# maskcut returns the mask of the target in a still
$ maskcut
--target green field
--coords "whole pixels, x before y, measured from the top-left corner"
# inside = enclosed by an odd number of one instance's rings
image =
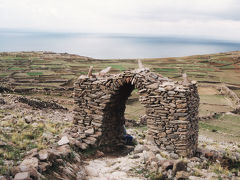
[[[223,141],[224,142],[236,142],[240,143],[240,116],[238,115],[234,115],[228,114],[230,115],[223,115],[216,119],[202,122],[199,123],[200,127],[200,134],[204,134],[210,136],[215,140],[219,142]]]

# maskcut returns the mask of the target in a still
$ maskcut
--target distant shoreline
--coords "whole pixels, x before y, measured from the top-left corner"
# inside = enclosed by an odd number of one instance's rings
[[[220,54],[227,54],[236,53],[240,53],[240,49],[239,51],[235,51],[221,52],[216,53],[202,54],[195,54],[187,56],[171,57],[166,57],[148,58],[121,58],[113,59],[115,58],[105,59],[104,58],[100,59],[86,56],[82,56],[82,55],[65,52],[61,52],[45,51],[3,51],[1,52],[0,50],[0,57],[8,54],[12,56],[16,55],[17,56],[23,54],[25,55],[30,54],[36,54],[53,55],[66,56],[68,55],[72,57],[78,57],[83,58],[87,60],[132,60],[143,59],[152,60],[157,59],[155,60],[170,58],[181,58],[186,57],[203,56],[210,56]]]
[[[24,51],[47,51],[63,53],[67,52],[71,54],[77,54],[83,56],[91,57],[97,59],[113,59],[158,58],[177,57],[188,56],[198,54],[212,54],[221,52],[238,51],[240,50],[240,42],[211,39],[205,39],[185,37],[175,37],[167,36],[163,37],[159,36],[144,36],[121,34],[101,34],[57,33],[41,33],[21,32],[17,33],[11,32],[0,32],[0,47],[1,51],[13,52]]]

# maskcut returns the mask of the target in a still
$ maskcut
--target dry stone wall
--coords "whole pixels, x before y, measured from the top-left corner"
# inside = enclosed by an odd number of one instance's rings
[[[180,82],[174,81],[155,73],[151,72],[147,69],[138,69],[131,71],[127,71],[120,74],[113,74],[101,76],[80,76],[75,85],[74,93],[75,103],[75,110],[74,123],[80,128],[75,132],[76,137],[80,143],[80,147],[85,148],[92,146],[111,148],[117,147],[122,144],[123,130],[123,126],[125,122],[124,114],[126,102],[131,93],[135,88],[138,90],[140,102],[144,105],[146,115],[148,131],[147,138],[148,142],[154,143],[161,149],[176,153],[182,156],[193,156],[197,148],[198,136],[198,114],[199,98],[197,90],[196,82]]]

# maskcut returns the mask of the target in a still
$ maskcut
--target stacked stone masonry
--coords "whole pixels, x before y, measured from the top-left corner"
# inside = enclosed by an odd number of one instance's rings
[[[140,103],[144,105],[145,109],[148,130],[147,133],[147,140],[155,144],[161,149],[171,152],[174,152],[182,156],[193,156],[197,148],[198,136],[198,116],[199,98],[197,90],[197,86],[195,81],[185,82],[174,81],[155,73],[151,72],[147,69],[136,69],[138,70],[126,71],[120,74],[112,74],[101,76],[81,76],[75,83],[74,95],[75,101],[75,109],[74,122],[79,128],[76,132],[76,137],[81,143],[81,148],[86,148],[90,146],[114,148],[122,144],[123,130],[123,126],[125,121],[124,114],[126,106],[126,102],[131,93],[134,89],[138,90]]]

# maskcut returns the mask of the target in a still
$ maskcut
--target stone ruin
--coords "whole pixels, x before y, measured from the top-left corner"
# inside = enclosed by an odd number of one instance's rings
[[[150,72],[149,69],[139,68],[139,69],[116,74],[92,75],[90,72],[88,76],[81,75],[75,83],[74,94],[75,107],[74,112],[74,124],[81,128],[78,135],[81,142],[81,146],[85,148],[92,146],[102,148],[116,148],[123,144],[122,140],[125,120],[124,113],[126,106],[126,102],[131,93],[134,89],[138,90],[140,103],[144,104],[147,122],[147,142],[152,143],[160,149],[179,154],[181,156],[190,157],[194,155],[197,149],[198,141],[198,115],[199,99],[196,82],[195,80],[190,82],[186,79],[182,82],[171,80],[156,73]]]

